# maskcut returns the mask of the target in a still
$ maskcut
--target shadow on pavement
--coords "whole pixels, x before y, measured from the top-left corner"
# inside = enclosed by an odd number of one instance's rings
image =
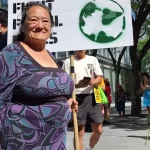
[[[150,125],[147,124],[146,119],[146,118],[141,117],[143,118],[138,117],[129,116],[122,118],[116,117],[112,117],[111,119],[111,123],[110,127],[111,129],[120,128],[125,129],[130,131],[131,130],[145,130],[150,129]]]
[[[126,107],[126,116],[124,117],[119,117],[118,113],[116,112],[115,108],[112,108],[111,111],[111,116],[110,120],[111,124],[110,125],[110,129],[114,129],[119,128],[127,130],[125,131],[138,130],[145,130],[150,129],[150,125],[148,125],[146,119],[147,121],[146,115],[147,117],[146,111],[143,111],[141,115],[137,116],[133,116],[129,115],[132,113],[130,113],[131,111],[131,107]]]
[[[136,136],[132,135],[134,136],[131,135],[126,137],[130,137],[137,138],[141,138],[145,140],[148,138],[146,137],[148,136]],[[150,140],[150,138],[147,139],[149,140]]]
[[[126,108],[126,115],[125,117],[121,117],[119,116],[117,110],[116,112],[116,108],[110,108],[111,115],[110,120],[110,125],[106,125],[110,128],[108,129],[123,129],[127,131],[145,130],[146,130],[150,129],[150,125],[148,125],[146,120],[147,120],[146,116],[147,116],[145,109],[140,116],[131,116],[131,107],[129,106],[127,107]],[[91,130],[89,126],[88,125],[86,132],[91,132]],[[73,127],[69,127],[68,130],[69,131],[73,131]]]

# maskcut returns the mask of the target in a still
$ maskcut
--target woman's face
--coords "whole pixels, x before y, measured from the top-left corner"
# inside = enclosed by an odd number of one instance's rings
[[[25,40],[32,40],[41,41],[45,41],[49,38],[51,31],[51,22],[49,12],[44,8],[40,6],[34,6],[30,8],[27,13],[27,17],[23,26],[23,28],[22,28],[25,34]]]
[[[147,76],[143,76],[143,80],[145,84],[148,84],[149,82],[149,78],[148,80]]]

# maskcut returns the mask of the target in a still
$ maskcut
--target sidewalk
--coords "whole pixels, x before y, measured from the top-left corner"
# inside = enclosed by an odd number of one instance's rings
[[[129,101],[128,100],[125,104],[126,107],[131,106],[131,102]],[[115,108],[115,103],[112,103],[110,106],[110,108]]]
[[[148,129],[150,129],[150,124],[148,127],[145,117],[134,117],[130,116],[131,107],[129,103],[127,103],[126,106],[126,112],[127,116],[123,118],[120,118],[117,113],[114,107],[112,105],[111,110],[111,124],[108,126],[104,126],[103,129],[103,133],[99,142],[94,149],[95,150],[150,150],[150,138],[148,141],[146,146],[145,147],[145,143],[148,133]],[[73,150],[73,146],[72,141],[73,137],[73,133],[71,128],[69,128],[67,142],[67,150]],[[84,140],[84,145],[87,147],[90,134],[91,133],[85,133]],[[146,114],[145,110],[141,113]]]

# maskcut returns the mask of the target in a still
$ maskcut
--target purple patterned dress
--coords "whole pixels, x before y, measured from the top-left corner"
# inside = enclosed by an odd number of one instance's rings
[[[60,68],[49,68],[43,67],[26,52],[19,42],[10,45],[5,48],[0,54],[0,125],[4,140],[4,150],[66,150],[66,137],[68,121],[69,121],[71,113],[67,102],[68,96],[72,94],[74,84],[72,80],[67,73]]]

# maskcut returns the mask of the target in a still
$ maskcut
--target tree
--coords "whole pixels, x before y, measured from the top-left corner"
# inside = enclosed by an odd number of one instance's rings
[[[6,10],[7,10],[8,6],[7,1],[0,0],[0,8]]]
[[[141,112],[141,103],[140,94],[141,96],[140,90],[141,64],[144,57],[150,48],[150,8],[150,2],[147,0],[131,0],[132,8],[132,9],[134,12],[134,14],[132,18],[133,24],[133,29],[134,45],[130,47],[130,55],[132,66],[132,70],[133,84],[132,82],[133,89],[131,98],[132,100],[131,114],[137,116],[135,115],[139,115]],[[138,42],[144,37],[148,37],[148,38],[141,50],[142,51],[138,51]],[[93,54],[95,57],[97,53],[96,49],[94,52],[93,50]]]
[[[116,85],[120,84],[119,83],[119,76],[121,69],[121,61],[124,54],[127,48],[128,47],[123,47],[121,51],[120,52],[118,59],[119,60],[116,60],[113,54],[113,51],[109,48],[107,49],[111,57],[113,63],[115,74],[116,72]],[[92,51],[92,56],[95,56],[96,57],[98,49],[97,51],[97,49]]]
[[[142,61],[142,72],[148,72],[150,75],[150,49],[147,54]]]
[[[150,74],[150,48],[147,53],[142,60],[141,72],[149,72]],[[138,45],[138,51],[141,51],[146,43],[148,39],[149,38],[147,38],[139,40]]]
[[[111,57],[113,64],[116,78],[115,76],[115,82],[117,86],[119,83],[119,77],[121,69],[121,61],[124,54],[127,48],[128,47],[123,47],[122,50],[119,55],[118,60],[116,60],[113,54],[113,53],[110,48],[107,49]]]
[[[115,74],[115,91],[116,93],[117,85],[119,85],[119,77],[121,70],[121,61],[124,54],[127,48],[128,47],[123,47],[121,51],[120,52],[118,59],[119,60],[116,60],[111,49],[109,48],[107,49],[111,57],[113,63]],[[116,97],[115,99],[115,106],[116,104]]]
[[[150,5],[148,1],[149,0],[132,0],[132,9],[133,9],[135,14],[135,18],[132,19],[133,23],[133,29],[134,45],[130,47],[130,55],[132,66],[132,70],[133,82],[132,84],[133,88],[131,99],[132,101],[131,114],[135,116],[140,114],[141,112],[141,103],[140,94],[141,96],[140,89],[140,85],[141,79],[140,81],[141,69],[141,64],[142,60],[146,54],[150,47],[150,40],[149,36],[148,39],[141,50],[139,52],[138,49],[138,45],[139,39],[140,39],[144,36],[148,36],[150,32],[149,31],[150,15],[149,17],[150,9]]]
[[[113,66],[114,66],[115,78],[115,91],[116,93],[117,86],[119,83],[119,77],[121,70],[121,61],[124,54],[127,48],[128,47],[124,47],[119,51],[120,53],[117,61],[116,58],[114,56],[114,51],[113,50],[109,48],[107,49],[109,53],[112,60]],[[92,56],[95,56],[96,57],[98,49],[97,51],[97,49],[92,52]],[[116,102],[115,100],[115,104],[116,106]],[[115,99],[116,101],[116,98]]]
[[[121,61],[124,54],[127,48],[128,47],[123,47],[121,51],[120,52],[118,59],[119,60],[116,60],[113,54],[113,51],[109,48],[107,49],[111,57],[113,63],[115,74],[115,85],[118,85],[119,83],[119,77],[121,70]],[[97,51],[97,49],[92,51],[92,56],[95,56],[96,57],[98,49]]]

